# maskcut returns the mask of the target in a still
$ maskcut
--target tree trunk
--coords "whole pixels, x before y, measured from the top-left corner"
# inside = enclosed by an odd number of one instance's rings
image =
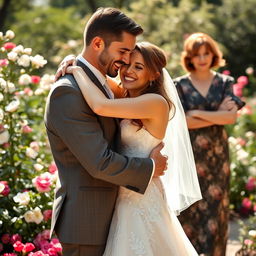
[[[10,7],[11,0],[4,0],[4,1],[0,10],[0,31],[3,31],[4,26],[6,18],[7,18],[8,11],[9,5]]]

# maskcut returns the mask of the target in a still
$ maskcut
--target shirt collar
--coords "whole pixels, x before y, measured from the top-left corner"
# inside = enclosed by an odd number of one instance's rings
[[[91,70],[100,82],[101,84],[105,84],[106,82],[106,77],[96,68],[85,59],[82,55],[78,55],[77,58],[77,60],[81,61],[84,64]]]

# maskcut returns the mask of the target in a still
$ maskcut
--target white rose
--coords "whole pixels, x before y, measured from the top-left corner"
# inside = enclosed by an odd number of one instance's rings
[[[251,230],[248,232],[249,236],[251,236],[255,238],[256,238],[256,230]]]
[[[25,67],[28,67],[30,64],[30,56],[29,56],[25,54],[23,54],[18,60],[18,65]]]
[[[36,68],[43,67],[47,62],[48,61],[44,59],[43,56],[39,55],[35,55],[37,56],[32,57],[34,56],[30,56],[30,59],[32,63]]]
[[[16,52],[12,51],[7,54],[9,60],[14,61],[16,61],[18,58],[18,54]]]
[[[246,137],[249,138],[254,137],[255,133],[254,135],[254,132],[250,131],[247,131],[245,134]]]
[[[44,74],[46,75],[43,75],[40,81],[40,88],[44,90],[44,91],[46,90],[50,90],[51,86],[54,82],[54,75]]]
[[[31,83],[31,78],[28,74],[24,74],[20,76],[19,79],[19,84],[22,85],[27,85]]]
[[[2,89],[6,89],[7,83],[3,78],[0,78],[0,86]]]
[[[37,207],[33,210],[34,216],[34,221],[36,224],[40,224],[43,220],[44,218],[40,208],[38,207]]]
[[[13,199],[15,202],[20,204],[21,205],[27,205],[29,203],[30,199],[29,192],[25,192],[21,193],[18,193],[15,197],[14,195]]]
[[[8,142],[9,140],[9,134],[8,130],[6,130],[1,133],[0,134],[0,145]]]
[[[6,38],[8,39],[12,39],[15,37],[15,33],[11,30],[8,30],[5,35]]]
[[[0,184],[0,193],[5,189],[5,185],[1,183]]]
[[[19,45],[12,49],[13,52],[18,53],[23,53],[24,49],[25,48],[21,45]]]
[[[32,51],[32,48],[25,48],[23,52],[24,54],[31,55]]]
[[[34,94],[37,95],[42,95],[44,92],[45,91],[41,88],[39,88],[35,90]]]
[[[255,72],[254,71],[253,67],[248,67],[246,70],[246,74],[251,75]]]
[[[256,176],[256,167],[254,166],[250,166],[248,169],[249,174],[252,176]]]
[[[41,171],[44,167],[44,166],[38,163],[33,165],[35,166],[34,167],[36,171]]]
[[[4,97],[2,93],[0,93],[0,101],[2,101]]]
[[[13,93],[16,89],[14,84],[10,82],[7,82],[7,85],[9,93]]]
[[[0,123],[4,118],[4,112],[0,107]]]
[[[16,100],[14,100],[8,104],[5,108],[6,111],[9,112],[15,112],[18,108],[20,104],[20,102],[17,98]]]
[[[34,159],[37,157],[38,153],[33,149],[29,147],[26,149],[26,155],[31,158]]]
[[[25,221],[29,223],[32,222],[34,222],[34,215],[33,211],[30,210],[28,211],[24,214]]]

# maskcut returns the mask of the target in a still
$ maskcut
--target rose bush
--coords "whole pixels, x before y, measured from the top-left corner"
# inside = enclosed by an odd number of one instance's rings
[[[53,190],[57,176],[57,169],[52,160],[43,125],[44,103],[47,94],[53,81],[53,76],[48,75],[38,76],[38,69],[42,68],[47,62],[41,55],[32,55],[32,49],[17,45],[12,41],[15,37],[14,32],[8,31],[4,34],[0,31],[0,163],[1,161],[0,171],[0,255],[57,255],[61,253],[61,247],[57,239],[50,240],[49,233],[53,195]]]

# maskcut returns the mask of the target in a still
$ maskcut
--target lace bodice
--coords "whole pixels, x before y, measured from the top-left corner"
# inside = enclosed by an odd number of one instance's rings
[[[121,147],[121,154],[126,155],[130,157],[148,157],[153,148],[157,146],[160,142],[161,140],[156,138],[152,135],[143,127],[141,128],[137,126],[138,125],[132,123],[132,120],[125,119],[123,120],[122,120],[120,124],[121,128],[121,140],[122,144]]]

